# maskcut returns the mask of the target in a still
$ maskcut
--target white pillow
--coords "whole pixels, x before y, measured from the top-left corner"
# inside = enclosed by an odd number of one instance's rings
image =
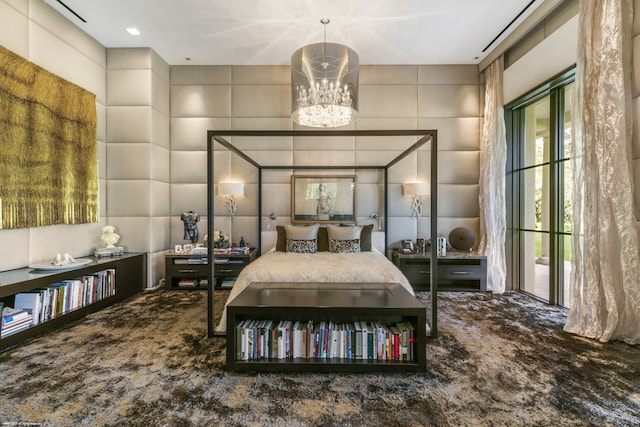
[[[319,227],[319,224],[316,224],[312,226],[299,226],[285,225],[286,239],[297,240],[312,240],[317,239],[317,235]]]
[[[359,240],[361,235],[362,226],[345,227],[328,225],[327,229],[328,233],[328,238],[331,242],[331,240]]]

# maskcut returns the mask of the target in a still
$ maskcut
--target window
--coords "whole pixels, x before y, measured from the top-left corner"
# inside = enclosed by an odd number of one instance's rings
[[[570,247],[572,175],[570,160],[571,142],[571,104],[574,75],[574,69],[552,80],[524,97],[505,107],[508,151],[507,170],[507,230],[508,282],[516,289],[535,296],[552,304],[569,307],[571,303],[569,284],[571,253]]]

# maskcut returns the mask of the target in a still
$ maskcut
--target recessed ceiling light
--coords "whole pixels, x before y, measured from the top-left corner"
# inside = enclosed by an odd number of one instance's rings
[[[126,28],[126,30],[130,35],[134,35],[135,36],[140,35],[140,33],[138,29],[134,27],[128,27],[130,28]]]

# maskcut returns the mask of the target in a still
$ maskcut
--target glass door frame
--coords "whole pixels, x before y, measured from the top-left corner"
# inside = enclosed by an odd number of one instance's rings
[[[529,232],[548,234],[549,240],[549,305],[564,305],[564,296],[560,285],[564,280],[564,263],[559,261],[558,254],[564,254],[564,236],[572,234],[566,232],[563,227],[564,197],[564,163],[570,160],[564,156],[564,135],[565,87],[574,82],[576,68],[572,67],[515,101],[504,107],[507,142],[506,183],[507,204],[506,235],[507,283],[511,283],[513,289],[523,292],[525,277],[525,248],[524,233]],[[523,171],[549,164],[550,195],[549,200],[549,232],[524,227],[525,199],[525,183]],[[525,119],[526,107],[549,96],[550,108],[550,116],[549,131],[551,140],[548,161],[533,165],[525,166]]]

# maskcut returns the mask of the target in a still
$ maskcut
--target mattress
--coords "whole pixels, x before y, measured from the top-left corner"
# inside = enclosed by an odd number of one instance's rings
[[[414,295],[413,289],[407,279],[393,263],[381,253],[375,249],[371,252],[349,253],[340,253],[320,252],[308,254],[285,252],[269,252],[245,267],[237,278],[228,298],[227,303],[231,301],[247,287],[251,282],[270,282],[274,283],[295,282],[303,286],[313,282],[330,283],[398,283]],[[216,328],[216,332],[226,333],[226,305],[220,321]]]

